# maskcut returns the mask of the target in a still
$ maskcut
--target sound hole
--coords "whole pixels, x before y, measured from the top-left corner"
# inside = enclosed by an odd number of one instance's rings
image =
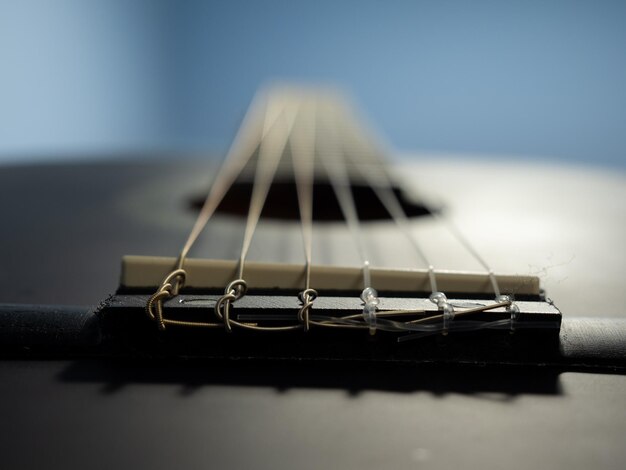
[[[263,218],[300,221],[296,185],[292,182],[274,182],[271,187],[262,214]],[[313,198],[313,220],[330,222],[345,220],[332,187],[328,182],[317,182],[314,187]],[[386,209],[370,186],[362,185],[351,185],[358,215],[361,220],[389,220],[390,216]],[[248,212],[252,189],[252,182],[237,182],[230,189],[217,210],[218,213],[245,216]],[[397,186],[393,190],[408,217],[418,217],[428,215],[432,212],[425,206],[406,199],[403,193]],[[205,196],[192,199],[191,205],[194,210],[200,210],[204,202]]]

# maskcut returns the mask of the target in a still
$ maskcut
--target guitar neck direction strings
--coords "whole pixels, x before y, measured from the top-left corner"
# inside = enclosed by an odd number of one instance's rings
[[[377,146],[350,116],[344,103],[333,94],[289,90],[259,95],[253,102],[232,145],[178,258],[175,270],[168,275],[146,305],[147,314],[164,329],[167,324],[193,326],[199,323],[166,319],[163,315],[163,301],[177,295],[186,278],[184,264],[190,250],[230,188],[247,165],[254,165],[254,178],[236,276],[226,287],[224,294],[216,303],[214,310],[217,322],[201,322],[203,326],[222,326],[230,332],[233,326],[262,330],[276,330],[309,329],[311,325],[358,328],[365,326],[373,335],[380,326],[378,307],[380,302],[377,291],[371,284],[370,263],[352,190],[353,166],[367,183],[427,268],[431,291],[430,300],[438,306],[440,321],[441,332],[448,333],[457,312],[444,293],[439,292],[435,270],[417,238],[394,190],[390,176],[382,163],[384,159]],[[246,258],[277,170],[288,150],[290,154],[296,188],[304,252],[305,276],[303,289],[299,294],[301,308],[298,313],[299,325],[263,327],[232,318],[231,305],[245,295],[248,287],[244,277]],[[316,172],[314,163],[318,161],[332,187],[362,265],[363,290],[360,297],[363,303],[362,326],[355,318],[323,319],[311,314],[313,303],[318,294],[310,285],[311,275],[314,177]],[[511,315],[511,330],[519,316],[519,310],[510,296],[501,295],[497,279],[484,259],[454,225],[439,214],[433,215],[442,221],[460,243],[487,270],[497,303],[504,305]],[[394,322],[393,331],[406,330],[405,322]]]

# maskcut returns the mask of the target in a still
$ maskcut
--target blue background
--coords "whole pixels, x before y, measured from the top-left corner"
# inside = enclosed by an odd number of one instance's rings
[[[225,151],[256,88],[274,79],[339,85],[348,90],[397,150],[502,155],[626,167],[626,2],[605,1],[343,1],[158,1],[0,0],[0,161],[125,154],[202,153],[217,155]]]

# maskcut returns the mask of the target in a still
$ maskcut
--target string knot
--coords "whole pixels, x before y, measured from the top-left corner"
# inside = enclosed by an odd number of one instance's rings
[[[163,315],[163,302],[177,296],[180,290],[184,285],[186,278],[186,272],[182,269],[176,269],[167,275],[160,285],[158,289],[148,300],[146,306],[146,313],[151,320],[156,321],[159,329],[164,331],[166,327],[166,321]]]
[[[228,333],[232,332],[232,328],[230,320],[230,312],[231,304],[243,297],[247,291],[247,283],[242,279],[237,279],[228,284],[224,291],[224,295],[219,298],[216,303],[214,309],[215,313],[224,323],[225,328]]]
[[[429,300],[437,305],[438,309],[441,313],[442,317],[442,333],[444,336],[448,334],[450,324],[454,318],[455,314],[454,307],[449,303],[446,295],[442,292],[434,292],[430,295]]]
[[[510,313],[510,334],[514,333],[515,329],[515,323],[519,320],[520,314],[520,309],[514,301],[513,296],[507,295],[498,295],[495,301],[501,303],[506,302],[510,303],[506,307],[506,311]]]
[[[317,297],[318,293],[315,289],[307,288],[298,294],[299,299],[302,304],[302,306],[298,313],[298,320],[303,323],[304,331],[309,331],[310,327],[310,311],[313,305],[314,301]]]
[[[377,321],[376,313],[377,311],[377,307],[380,302],[377,291],[371,287],[366,287],[361,294],[361,299],[364,303],[363,308],[363,316],[367,324],[368,322],[370,335],[374,335],[376,333]]]

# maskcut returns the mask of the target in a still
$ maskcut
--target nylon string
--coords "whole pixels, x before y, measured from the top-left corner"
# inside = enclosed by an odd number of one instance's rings
[[[346,158],[342,147],[339,142],[336,130],[337,120],[335,106],[327,106],[329,122],[326,126],[329,134],[328,139],[322,139],[320,157],[339,203],[342,212],[360,258],[363,264],[363,279],[364,289],[372,286],[369,267],[369,260],[366,249],[351,187]]]
[[[290,140],[290,144],[299,208],[305,260],[305,289],[310,289],[310,277],[312,253],[312,219],[313,197],[314,169],[315,141],[315,103],[310,101],[301,106],[304,108],[298,126],[294,126]]]
[[[417,255],[428,269],[430,287],[433,293],[438,291],[434,268],[421,246],[416,236],[410,229],[410,223],[393,189],[393,184],[387,170],[380,164],[373,164],[359,165],[356,155],[363,156],[361,149],[370,154],[375,158],[379,158],[374,146],[360,138],[353,126],[346,126],[350,119],[341,119],[346,137],[350,137],[352,142],[352,152],[345,152],[350,155],[351,163],[357,167],[388,212],[393,220],[410,244]],[[346,147],[349,145],[346,138],[343,142]]]
[[[257,97],[247,113],[222,165],[219,169],[208,195],[189,235],[180,253],[177,264],[177,269],[181,269],[190,250],[230,188],[238,176],[244,168],[256,150],[258,143],[275,126],[281,110],[275,101],[269,102],[263,111],[261,101]],[[264,114],[263,118],[259,119],[260,113]]]
[[[239,262],[238,271],[239,280],[243,277],[244,263],[265,202],[279,163],[281,159],[298,112],[298,106],[284,106],[277,124],[265,136],[259,146],[259,151],[251,198]]]
[[[370,165],[357,165],[361,172],[369,181],[370,185],[386,208],[400,229],[409,240],[418,255],[428,267],[432,292],[438,291],[433,266],[428,260],[415,235],[410,228],[410,223],[396,195],[393,191],[393,184],[385,168],[381,166],[378,170]],[[501,293],[497,279],[491,267],[449,217],[433,212],[433,217],[443,224],[453,236],[463,247],[486,271],[496,298],[500,297]],[[376,149],[376,144],[366,137],[369,133],[357,132],[348,115],[348,119],[340,120],[345,124],[350,126],[352,138],[365,150],[371,152]]]

